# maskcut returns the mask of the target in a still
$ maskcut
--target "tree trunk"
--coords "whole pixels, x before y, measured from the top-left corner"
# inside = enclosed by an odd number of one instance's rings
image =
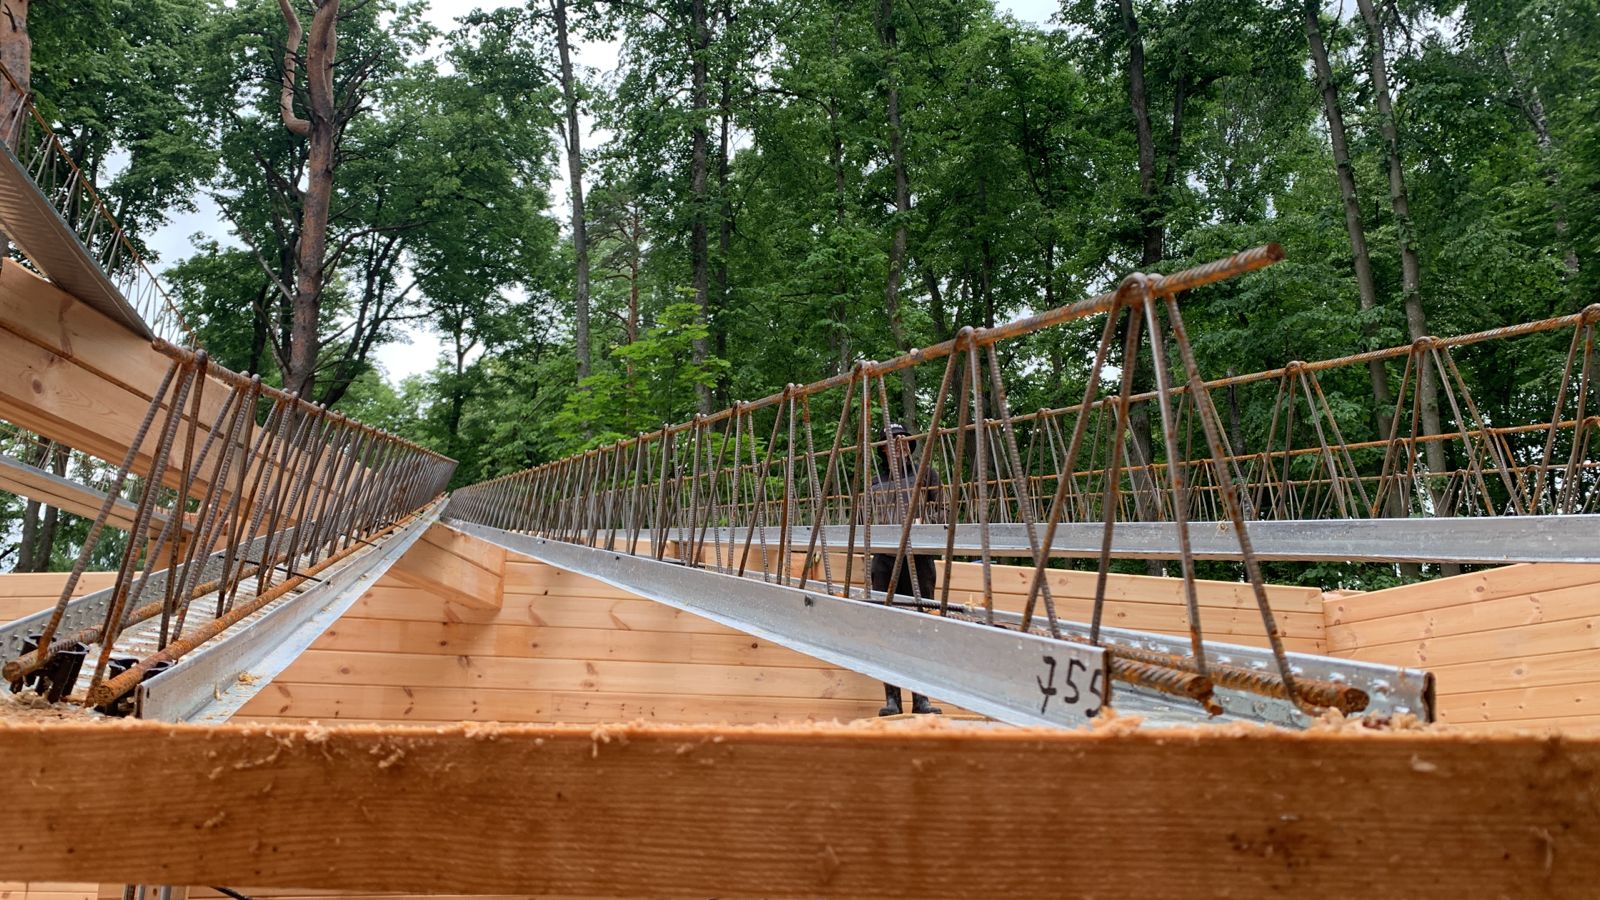
[[[1129,45],[1127,67],[1130,106],[1135,122],[1140,193],[1141,249],[1140,267],[1145,270],[1161,261],[1164,249],[1164,230],[1158,194],[1153,133],[1148,110],[1148,95],[1145,79],[1145,53],[1140,28],[1130,0],[1119,0],[1119,7]],[[1153,462],[1153,432],[1148,403],[1133,404],[1128,412],[1129,429],[1134,451],[1139,455],[1130,479],[1135,493],[1135,507],[1140,520],[1149,521],[1158,518],[1157,495],[1158,487],[1149,465]],[[1150,386],[1150,366],[1135,367],[1135,393],[1144,393]],[[1181,137],[1181,111],[1184,98],[1181,86],[1174,93],[1174,138]],[[1147,575],[1163,575],[1166,567],[1159,561],[1151,560],[1146,563]],[[1178,149],[1174,140],[1168,146],[1169,170],[1175,172]],[[1141,315],[1140,310],[1132,310],[1129,316]],[[1154,335],[1146,335],[1146,340],[1154,340]]]
[[[710,32],[707,19],[706,0],[691,0],[691,96],[692,116],[691,139],[691,218],[690,249],[693,291],[701,323],[709,325],[710,317],[709,293],[708,202],[708,131],[706,117],[708,111],[707,62],[710,46]],[[709,342],[704,337],[693,340],[692,358],[695,365],[703,365],[708,358]],[[710,414],[713,410],[711,387],[697,383],[699,412]]]
[[[24,506],[17,562],[12,571],[17,572],[31,572],[36,571],[33,564],[34,550],[41,521],[41,505],[38,501],[29,499]]]
[[[831,95],[826,106],[830,137],[830,165],[834,178],[834,221],[836,242],[843,235],[847,220],[847,185],[844,161],[845,150],[840,122],[839,99]],[[848,371],[851,363],[851,351],[849,327],[849,304],[850,284],[846,265],[838,264],[834,286],[833,321],[830,331],[830,346],[837,365],[836,374]],[[840,50],[840,35],[842,14],[835,11],[830,36],[830,55],[837,59]]]
[[[33,571],[43,572],[50,571],[60,518],[60,510],[52,505],[45,509],[43,518],[33,549]],[[65,444],[53,443],[50,452],[50,470],[58,477],[65,477],[70,450]]]
[[[23,122],[20,108],[31,85],[31,40],[28,28],[29,0],[0,0],[0,62],[11,75],[21,89],[20,94],[5,78],[0,78],[0,140],[15,151],[21,134]],[[4,233],[0,231],[0,259],[9,255],[9,242]]]
[[[467,395],[464,376],[465,368],[465,357],[470,350],[462,330],[458,328],[453,336],[454,344],[454,366],[449,399],[450,405],[447,412],[446,427],[447,443],[453,453],[459,448],[459,431]]]
[[[270,285],[263,284],[257,293],[256,302],[252,309],[252,335],[249,360],[245,372],[258,373],[262,371],[261,364],[267,346],[269,324],[265,313],[269,296],[272,291]]]
[[[553,0],[552,5],[556,28],[562,92],[566,119],[566,150],[571,202],[571,224],[576,268],[574,294],[575,307],[574,346],[578,381],[587,378],[591,372],[590,321],[590,265],[584,202],[584,166],[576,87],[570,55],[570,43],[567,16],[567,0]]]
[[[44,571],[48,564],[54,529],[54,510],[31,498],[25,503],[18,549],[18,559],[13,571],[22,572]],[[56,450],[60,445],[40,440],[36,452],[23,461],[42,467],[48,463],[54,468]],[[62,471],[57,474],[64,474],[64,457]]]
[[[1391,203],[1399,237],[1402,265],[1402,290],[1409,335],[1413,341],[1428,335],[1428,327],[1420,291],[1420,265],[1414,239],[1414,228],[1404,183],[1403,165],[1387,80],[1387,67],[1382,26],[1371,0],[1356,0],[1368,31],[1371,86],[1379,113],[1388,166]],[[1421,418],[1425,435],[1440,435],[1442,426],[1439,406],[1437,374],[1429,364],[1421,366],[1417,387],[1422,407]],[[1429,470],[1438,477],[1446,472],[1445,446],[1441,441],[1431,441],[1426,444],[1425,456]],[[1434,493],[1436,505],[1442,502],[1441,490]]]
[[[851,362],[851,350],[849,328],[849,302],[850,286],[846,265],[838,264],[834,286],[833,319],[830,341],[837,365],[836,373],[848,372]],[[834,176],[834,209],[835,241],[839,240],[846,226],[846,176],[844,166],[844,147],[839,129],[837,106],[831,100],[828,113],[832,137],[830,161]]]
[[[978,229],[980,236],[980,289],[984,310],[984,327],[993,329],[996,323],[996,307],[993,290],[994,270],[994,262],[993,245],[987,228]],[[987,215],[988,196],[986,170],[980,168],[978,176],[978,192],[979,208]]]
[[[1139,26],[1130,0],[1117,0],[1129,44],[1127,65],[1130,105],[1135,120],[1141,205],[1140,213],[1142,246],[1141,266],[1150,266],[1161,259],[1163,238],[1156,198],[1155,148],[1148,110],[1148,97],[1145,81],[1145,53]]]
[[[631,201],[625,214],[629,235],[629,292],[628,311],[625,323],[626,344],[631,345],[638,341],[641,291],[642,246],[643,242],[642,219],[637,203]]]
[[[895,185],[895,219],[889,256],[885,298],[891,334],[900,353],[908,352],[911,347],[900,304],[900,292],[907,241],[906,219],[909,212],[909,187],[904,156],[903,135],[899,108],[897,34],[893,19],[893,0],[879,0],[879,23],[880,39],[886,53],[886,106],[891,158]],[[903,421],[907,428],[916,431],[917,402],[915,377],[912,366],[901,370],[901,397]]]
[[[1325,116],[1329,129],[1335,166],[1352,255],[1360,308],[1366,321],[1362,328],[1363,335],[1370,340],[1375,332],[1375,323],[1371,321],[1371,311],[1377,307],[1376,289],[1366,242],[1344,123],[1320,26],[1320,6],[1316,0],[1306,0],[1303,4],[1304,23],[1318,87],[1322,97]],[[1373,359],[1367,366],[1374,399],[1374,414],[1376,434],[1385,435],[1393,404],[1383,363]]]
[[[4,130],[0,137],[12,149],[16,148],[21,129],[22,119],[18,110],[31,86],[31,40],[28,28],[29,0],[0,0],[0,62],[20,87],[21,93],[13,89],[9,81],[0,77],[0,125]]]
[[[732,205],[728,187],[731,147],[732,88],[729,66],[724,61],[719,67],[718,81],[719,149],[717,164],[718,249],[715,259],[715,309],[719,312],[729,307],[729,268],[732,232],[734,226]],[[726,373],[719,376],[716,392],[716,406],[725,406],[729,404],[727,377]],[[717,328],[714,335],[717,356],[722,359],[728,358],[726,329]],[[732,10],[730,1],[724,0],[721,11],[722,34],[726,37],[732,30]]]
[[[930,267],[924,264],[919,266],[923,272],[925,287],[929,294],[930,302],[930,312],[939,340],[947,340],[953,337],[953,329],[948,320],[939,278]]]
[[[299,61],[301,26],[289,0],[279,0],[280,9],[289,27],[279,111],[288,130],[309,140],[305,189],[302,202],[302,222],[296,262],[295,295],[288,356],[289,370],[284,373],[284,388],[308,399],[314,391],[320,347],[320,309],[325,279],[324,271],[338,128],[337,112],[331,71],[337,54],[337,22],[340,0],[314,0],[314,13],[304,56],[308,115],[301,119],[293,110],[293,84]]]

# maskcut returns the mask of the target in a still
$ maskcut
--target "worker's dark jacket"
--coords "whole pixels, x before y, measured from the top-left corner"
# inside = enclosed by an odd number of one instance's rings
[[[915,487],[916,459],[903,463],[901,477],[895,478],[886,462],[874,474],[867,495],[875,543],[885,539],[898,540],[901,526],[912,505]],[[933,555],[916,555],[903,560],[895,593],[897,600],[933,599],[936,575]],[[922,495],[914,524],[935,524],[943,522],[945,514],[942,481],[930,465],[922,480]],[[874,553],[870,563],[870,577],[874,591],[887,591],[894,567],[896,553]]]

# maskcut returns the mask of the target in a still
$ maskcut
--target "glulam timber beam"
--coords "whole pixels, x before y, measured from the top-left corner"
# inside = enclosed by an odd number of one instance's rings
[[[503,603],[505,550],[493,544],[440,524],[430,527],[391,568],[391,573],[413,586],[434,592],[452,601],[477,609],[499,609]]]
[[[10,259],[0,261],[0,419],[117,465],[125,457],[153,397],[173,361],[148,341]],[[209,376],[201,394],[200,417],[195,430],[196,449],[204,444],[229,392],[223,380]],[[193,395],[185,404],[162,480],[169,487],[179,486]],[[146,473],[153,463],[162,415],[148,431],[133,462],[136,472]],[[203,490],[215,466],[210,461],[200,471],[193,490]],[[251,464],[276,466],[274,462],[258,460]],[[219,448],[212,449],[211,460],[220,457]]]
[[[0,419],[113,463],[122,461],[152,398],[171,362],[146,340],[9,259],[0,262]],[[201,440],[221,406],[226,392],[221,382],[211,382],[202,399]],[[141,445],[135,465],[142,472],[150,467],[157,436],[153,427]],[[180,461],[187,430],[180,427],[173,454]],[[174,486],[180,478],[175,465],[170,465],[165,482]]]
[[[0,453],[0,490],[77,515],[93,519],[102,509],[106,496],[104,492]],[[137,506],[127,500],[119,498],[114,503],[107,520],[110,526],[126,531],[132,529]],[[166,522],[166,516],[159,511],[154,513],[148,527],[150,531],[159,531]]]
[[[1298,734],[1256,728],[1056,732],[959,725],[756,727],[652,726],[202,726],[124,723],[0,725],[0,757],[7,761],[6,809],[0,821],[0,876],[9,880],[238,885],[334,890],[539,895],[934,897],[938,896],[1395,897],[1591,896],[1600,861],[1600,739],[1331,731]]]

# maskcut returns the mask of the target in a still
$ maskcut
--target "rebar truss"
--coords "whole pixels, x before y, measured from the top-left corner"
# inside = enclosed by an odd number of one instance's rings
[[[1132,275],[1116,291],[992,329],[964,329],[955,339],[884,362],[861,362],[852,371],[535,468],[456,491],[446,516],[533,537],[546,557],[565,553],[588,574],[641,556],[705,574],[704,590],[749,591],[747,583],[716,581],[730,575],[848,601],[826,609],[853,609],[859,603],[918,610],[909,616],[881,616],[882,628],[906,628],[926,611],[1000,630],[1106,649],[1111,703],[1129,686],[1162,694],[1204,714],[1226,712],[1217,689],[1242,691],[1295,712],[1275,718],[1298,723],[1331,707],[1350,714],[1372,709],[1375,683],[1417,685],[1398,705],[1426,719],[1425,675],[1389,669],[1361,688],[1340,672],[1322,679],[1288,658],[1267,597],[1244,500],[1229,470],[1230,453],[1184,328],[1177,294],[1270,265],[1282,252],[1269,245],[1169,276]],[[1071,474],[1088,455],[1089,415],[1074,419],[1047,498],[1025,469],[996,346],[1056,325],[1104,314],[1104,322],[1081,409],[1108,409],[1109,470],[1101,483],[1099,573],[1092,620],[1076,635],[1058,618],[1046,571],[1058,539],[1083,545]],[[1190,634],[1186,654],[1115,645],[1101,621],[1124,484],[1123,453],[1140,436],[1130,427],[1141,357],[1147,353],[1154,389],[1146,402],[1158,408],[1166,459],[1179,459],[1176,399],[1183,395],[1206,438],[1220,522],[1192,523],[1191,492],[1180,467],[1145,472],[1171,498],[1170,551],[1180,560]],[[1203,638],[1194,563],[1205,554],[1239,559],[1269,640],[1266,668],[1216,664]],[[991,572],[995,559],[1022,556],[1035,565],[1027,606],[1011,623],[994,609]],[[962,608],[949,602],[952,567],[958,557],[975,557],[983,572],[982,607]],[[703,606],[686,584],[677,592],[631,577],[627,583],[664,602]],[[918,391],[915,367],[944,359],[943,373],[931,397]],[[952,672],[934,692],[948,696],[988,674]],[[867,653],[826,657],[870,674],[879,664]],[[797,648],[811,640],[803,625],[800,632],[767,628],[773,639]],[[929,409],[925,429],[896,420]],[[891,403],[889,378],[900,378],[901,403]],[[1198,528],[1217,530],[1217,541],[1192,540]],[[1096,396],[1107,380],[1119,387],[1113,396]],[[813,419],[813,405],[827,410],[820,430]],[[942,576],[921,551],[942,557]],[[1010,543],[995,543],[1001,525]],[[807,574],[819,562],[822,578]]]
[[[414,537],[417,512],[441,495],[456,464],[445,457],[213,364],[203,352],[191,352],[157,340],[154,347],[171,359],[107,491],[54,607],[0,630],[1,674],[14,690],[32,688],[54,702],[70,699],[105,712],[127,713],[131,694],[210,642],[238,636],[266,619],[284,622],[280,607],[308,608],[301,595],[345,572],[371,570],[374,547],[400,531]],[[72,596],[131,480],[140,483],[112,589],[74,601]],[[260,636],[233,646],[260,645]]]
[[[978,621],[982,611],[952,604],[945,616],[928,615],[911,605],[888,605],[879,591],[860,599],[687,565],[677,560],[627,554],[452,520],[450,526],[513,552],[591,578],[848,669],[942,699],[1013,725],[1081,727],[1108,705],[1157,725],[1191,724],[1215,719],[1303,727],[1311,720],[1291,703],[1273,674],[1271,653],[1255,648],[1208,642],[1209,677],[1199,675],[1183,656],[1182,642],[1165,636],[1125,629],[1105,628],[1100,646],[1090,642],[1086,625],[1062,622],[1064,637],[1050,636],[1040,627],[1021,629],[1019,615],[996,611],[994,626]],[[1287,654],[1301,684],[1329,705],[1370,716],[1412,715],[1423,721],[1432,720],[1432,678],[1421,671],[1301,654]]]

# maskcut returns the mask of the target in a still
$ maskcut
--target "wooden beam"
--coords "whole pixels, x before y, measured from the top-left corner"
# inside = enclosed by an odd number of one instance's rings
[[[0,576],[0,624],[55,606],[68,573],[53,572],[49,573],[8,573]],[[110,587],[114,584],[116,572],[85,572],[75,587],[73,596],[78,597]]]
[[[1371,592],[1332,596],[1324,607],[1328,626],[1341,625],[1511,597],[1579,585],[1600,583],[1600,565],[1584,564],[1518,564]]]
[[[313,648],[334,651],[395,652],[483,658],[546,658],[649,661],[671,655],[683,657],[682,662],[735,665],[830,668],[828,664],[770,642],[732,631],[716,633],[637,631],[614,628],[544,627],[511,623],[479,624],[373,619],[346,619],[334,624],[319,637]]]
[[[173,361],[145,340],[11,260],[0,260],[0,419],[115,464],[124,458],[155,392]],[[196,444],[202,446],[230,390],[214,376],[206,382],[196,434]],[[163,482],[172,487],[179,485],[188,433],[187,425],[177,428]],[[141,442],[134,467],[140,473],[149,471],[159,436],[159,418]],[[205,488],[222,454],[216,448],[200,472],[194,490]],[[183,410],[186,422],[193,395]],[[276,464],[258,459],[252,466]],[[320,483],[321,470],[312,477]]]
[[[1571,684],[1537,687],[1519,687],[1471,693],[1452,694],[1439,698],[1439,720],[1449,724],[1480,723],[1534,719],[1580,718],[1600,715],[1600,686],[1590,681]]]
[[[1600,648],[1550,653],[1536,656],[1466,662],[1432,667],[1439,696],[1495,690],[1596,682],[1600,677]]]
[[[7,761],[6,815],[0,820],[5,876],[12,879],[548,895],[1122,896],[1191,897],[1403,897],[1591,896],[1600,850],[1600,740],[1433,734],[1289,733],[1254,729],[1064,732],[955,727],[793,728],[453,726],[439,728],[192,726],[132,723],[0,725],[0,757]],[[158,772],[191,774],[178,789]]]
[[[519,722],[600,724],[647,720],[672,723],[737,724],[849,721],[876,716],[883,699],[881,690],[871,699],[805,699],[757,696],[662,693],[628,693],[569,690],[511,690],[439,687],[420,683],[410,686],[312,684],[275,680],[240,709],[241,717],[272,717],[299,721],[374,720],[395,723]]]
[[[648,661],[452,656],[416,653],[335,651],[310,648],[298,657],[287,676],[305,682],[332,685],[373,685],[497,689],[523,689],[547,684],[594,691],[667,694],[736,694],[804,699],[815,698],[882,699],[882,684],[851,671],[835,668],[769,666],[753,672],[749,666]]]
[[[92,520],[98,515],[106,496],[104,492],[0,453],[0,491],[5,491]],[[126,531],[132,529],[136,511],[136,504],[118,497],[106,521],[113,527]],[[150,532],[158,532],[166,521],[166,515],[156,510],[148,527]]]
[[[1501,659],[1522,659],[1541,655],[1582,650],[1600,649],[1600,614],[1586,618],[1541,623],[1514,628],[1462,634],[1364,647],[1349,651],[1330,651],[1330,655],[1384,664],[1422,668]]]
[[[503,573],[507,555],[504,549],[494,544],[469,535],[443,524],[435,524],[423,534],[422,540],[444,551],[463,558],[474,565],[498,576]]]
[[[1363,648],[1399,643],[1416,643],[1425,639],[1520,628],[1535,624],[1580,619],[1600,615],[1600,591],[1594,584],[1579,584],[1528,593],[1483,600],[1343,624],[1329,625],[1325,633],[1329,651],[1358,652]]]
[[[0,262],[0,408],[0,418],[108,461],[121,462],[149,403],[171,361],[143,339],[10,260]],[[226,392],[221,382],[211,382],[202,400],[201,439],[222,403]],[[142,444],[136,465],[141,471],[149,467],[156,442],[154,428]],[[179,429],[176,447],[186,441],[186,429]],[[177,470],[169,466],[168,483],[176,483]]]
[[[502,605],[504,580],[502,576],[505,555],[503,551],[496,556],[471,545],[485,543],[436,524],[389,571],[402,580],[440,595],[452,601],[477,609],[497,609]]]
[[[497,610],[488,610],[448,601],[440,609],[439,598],[423,588],[412,587],[396,578],[387,580],[359,599],[346,615],[347,619],[397,619],[411,621],[441,621],[457,624],[511,623],[538,626],[578,627],[604,629],[611,628],[641,631],[699,631],[716,634],[731,633],[731,629],[702,618],[644,599],[622,596],[614,588],[610,597],[505,595],[505,606]]]

